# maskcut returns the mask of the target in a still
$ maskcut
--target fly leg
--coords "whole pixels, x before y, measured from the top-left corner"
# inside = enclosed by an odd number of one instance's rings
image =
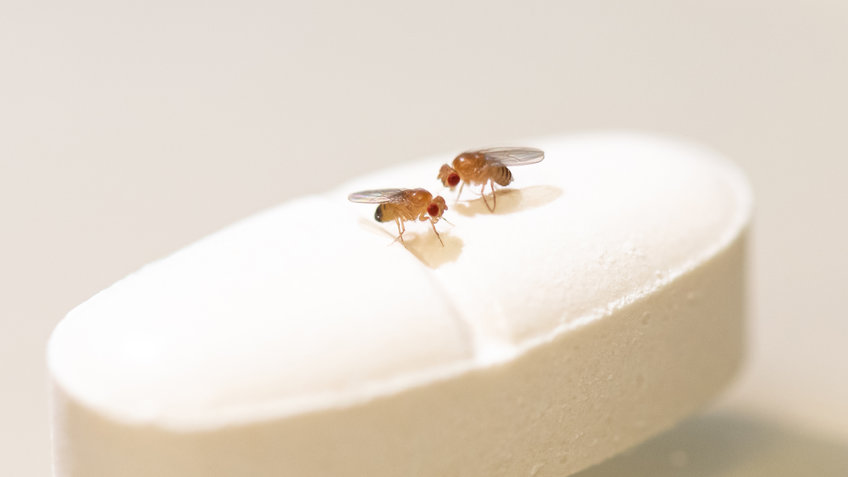
[[[494,207],[490,207],[487,200],[485,196],[485,186],[486,184],[484,183],[481,189],[481,195],[484,202],[489,211],[492,212],[494,211]]]
[[[491,212],[495,212],[494,211],[496,207],[496,194],[494,188],[494,181],[490,180],[490,184],[493,198],[493,203],[492,207]]]
[[[442,246],[444,247],[444,243],[435,227],[435,221],[431,220],[431,225],[435,234],[439,240]]]
[[[465,183],[463,180],[460,185],[459,191],[456,197],[455,203],[457,203],[458,202],[462,192]]]
[[[403,234],[405,230],[405,225],[404,227],[400,219],[401,218],[395,218],[399,234],[396,240],[400,240],[402,244],[403,242],[404,244],[403,235]]]

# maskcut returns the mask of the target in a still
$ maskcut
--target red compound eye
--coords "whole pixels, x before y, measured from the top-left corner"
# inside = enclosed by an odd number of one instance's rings
[[[454,173],[450,174],[447,180],[448,184],[450,187],[454,187],[459,184],[460,180],[460,178],[457,173]]]
[[[430,204],[428,207],[427,212],[431,217],[437,217],[439,213],[439,209],[438,205],[434,204]]]

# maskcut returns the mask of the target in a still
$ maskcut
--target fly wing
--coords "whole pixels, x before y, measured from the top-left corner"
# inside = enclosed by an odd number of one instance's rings
[[[532,164],[540,162],[544,159],[544,152],[538,148],[518,147],[497,147],[493,148],[483,149],[477,152],[483,153],[488,160],[505,166],[512,166]]]
[[[361,191],[350,194],[348,198],[351,202],[362,203],[381,203],[394,202],[401,199],[404,189],[394,188],[396,189],[382,189]]]

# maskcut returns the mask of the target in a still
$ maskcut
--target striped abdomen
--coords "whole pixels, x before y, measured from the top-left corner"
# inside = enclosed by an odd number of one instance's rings
[[[393,221],[399,218],[403,220],[410,220],[409,213],[406,209],[401,207],[397,204],[391,203],[381,203],[376,208],[374,216],[375,220],[379,222],[388,222]]]
[[[507,167],[503,165],[490,165],[490,177],[492,181],[502,186],[506,186],[512,182],[513,178],[511,171]]]

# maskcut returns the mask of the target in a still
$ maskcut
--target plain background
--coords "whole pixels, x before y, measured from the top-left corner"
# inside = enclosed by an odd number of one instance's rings
[[[306,2],[173,0],[123,3],[82,0],[75,2],[4,2],[0,7],[0,475],[41,476],[50,473],[44,348],[51,329],[69,309],[133,270],[239,218],[305,192],[324,190],[358,173],[426,155],[454,152],[479,145],[513,143],[524,137],[610,128],[666,133],[706,144],[736,160],[749,174],[758,202],[751,249],[752,316],[750,358],[736,385],[712,409],[626,455],[586,472],[586,476],[848,476],[848,323],[844,303],[848,289],[848,137],[848,7],[844,1],[550,1]]]

